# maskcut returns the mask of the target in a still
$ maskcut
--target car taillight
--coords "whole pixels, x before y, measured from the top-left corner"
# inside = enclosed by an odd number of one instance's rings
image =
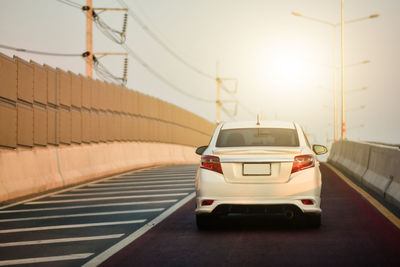
[[[315,166],[314,159],[312,155],[299,155],[294,158],[294,160],[292,168],[291,173],[294,173],[305,169],[310,168]]]
[[[221,164],[219,160],[219,157],[213,156],[205,155],[201,157],[201,168],[207,169],[213,171],[223,174]]]

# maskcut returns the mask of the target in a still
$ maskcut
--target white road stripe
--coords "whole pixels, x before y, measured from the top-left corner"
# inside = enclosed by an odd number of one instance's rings
[[[113,239],[122,237],[125,234],[115,234],[113,235],[94,236],[82,237],[65,238],[53,239],[42,240],[22,241],[16,242],[0,243],[0,247],[23,246],[30,245],[40,245],[44,244],[63,243],[74,242],[89,241],[96,240]]]
[[[184,179],[189,180],[193,180],[196,178],[192,176],[188,177],[180,177],[175,176],[171,177],[164,177],[160,178],[152,177],[142,177],[138,178],[134,177],[120,178],[115,178],[109,181],[112,182],[120,182],[137,181],[160,181],[165,180],[178,179],[182,180]]]
[[[39,231],[50,230],[61,229],[82,228],[88,227],[105,226],[115,225],[128,224],[143,223],[147,220],[146,219],[143,219],[139,220],[122,221],[112,222],[93,223],[81,224],[60,225],[52,226],[33,227],[27,228],[20,228],[10,229],[0,230],[0,234],[9,233],[25,232],[34,231]]]
[[[10,260],[1,260],[0,262],[0,266],[15,265],[26,264],[30,264],[48,262],[63,261],[67,260],[84,259],[89,257],[95,253],[85,253],[83,254],[74,254],[58,256],[45,257],[31,258],[20,259]]]
[[[50,196],[53,198],[69,197],[80,196],[104,195],[121,194],[131,194],[138,193],[157,192],[161,192],[182,191],[193,191],[195,187],[188,187],[184,188],[177,188],[161,189],[141,190],[115,190],[104,192],[84,193],[78,193],[62,194]]]
[[[195,197],[195,193],[192,193],[184,198],[154,219],[143,226],[139,229],[128,236],[102,253],[97,255],[89,261],[85,263],[82,267],[87,267],[98,266],[113,255],[115,254],[144,234],[156,225],[162,221],[182,206]]]
[[[166,181],[157,181],[139,182],[116,182],[114,183],[110,182],[98,184],[93,184],[87,185],[91,187],[103,186],[108,185],[106,186],[111,186],[116,185],[114,186],[123,185],[131,185],[150,184],[155,184],[174,183],[186,183],[189,181],[187,180],[170,180]],[[193,180],[194,182],[194,179]]]
[[[81,202],[96,201],[111,200],[122,199],[143,198],[151,198],[175,196],[183,196],[188,194],[186,193],[176,193],[174,194],[163,194],[147,195],[127,196],[106,197],[100,198],[89,198],[77,199],[59,200],[41,201],[37,201],[26,203],[25,204],[25,205],[38,204],[45,204],[60,203]]]
[[[155,185],[146,185],[132,186],[112,187],[108,187],[100,188],[102,187],[88,188],[82,188],[71,190],[72,192],[91,191],[109,191],[110,189],[115,190],[134,189],[152,188],[156,188],[173,187],[177,187],[192,186],[194,185],[193,181],[192,183],[179,184],[175,185],[177,184]],[[1,210],[0,212],[1,214]]]
[[[85,208],[106,207],[120,206],[141,205],[154,204],[173,203],[179,201],[176,199],[171,199],[171,200],[149,201],[128,202],[118,203],[96,204],[88,205],[66,206],[57,207],[45,208],[22,209],[14,210],[1,210],[0,213],[10,213],[31,212],[44,211],[59,210],[78,209]]]
[[[128,178],[137,179],[150,178],[155,179],[160,178],[168,178],[179,177],[179,178],[183,177],[187,177],[189,178],[194,176],[196,174],[179,174],[165,175],[161,175],[154,174],[150,175],[128,175],[120,177],[113,178],[116,179],[130,179]]]
[[[153,212],[157,212],[165,210],[164,208],[156,208],[154,209],[147,209],[135,210],[119,211],[107,212],[85,213],[72,214],[62,215],[40,216],[32,217],[17,218],[7,219],[1,219],[0,222],[11,222],[21,221],[42,220],[48,219],[63,218],[67,218],[89,216],[99,216],[108,215],[125,214],[140,213]]]

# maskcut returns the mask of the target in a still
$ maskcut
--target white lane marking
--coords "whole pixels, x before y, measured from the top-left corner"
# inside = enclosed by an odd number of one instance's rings
[[[164,175],[160,175],[155,174],[151,175],[129,175],[116,178],[113,179],[147,179],[166,179],[176,177],[182,178],[180,177],[194,178],[192,177],[196,174],[182,174]]]
[[[104,195],[121,194],[131,194],[138,193],[157,192],[161,192],[182,191],[193,191],[195,187],[188,187],[184,188],[176,188],[160,189],[140,190],[115,190],[104,192],[81,193],[75,193],[56,195],[50,196],[53,198],[69,197],[80,196]]]
[[[118,225],[125,224],[129,224],[142,223],[146,221],[146,219],[143,219],[139,220],[122,221],[112,222],[93,223],[81,224],[60,225],[50,226],[35,227],[25,228],[19,228],[0,230],[0,234],[9,233],[25,232],[34,231],[52,230],[59,229],[83,228],[90,227],[103,226]]]
[[[30,264],[48,262],[63,261],[67,260],[84,259],[89,257],[95,253],[85,253],[83,254],[74,254],[58,256],[45,257],[29,258],[22,259],[8,260],[1,260],[0,262],[0,266],[15,265],[26,264]]]
[[[92,191],[109,191],[110,189],[115,190],[134,189],[154,188],[174,187],[181,187],[188,186],[192,186],[195,184],[193,183],[184,183],[186,184],[182,184],[174,185],[176,184],[156,185],[146,185],[132,186],[112,187],[106,187],[102,188],[100,187],[90,188],[86,188],[71,190],[73,192]],[[1,214],[1,210],[0,212]]]
[[[97,179],[86,183],[80,184],[76,186],[66,188],[58,190],[57,191],[42,195],[36,197],[30,198],[17,202],[9,204],[4,206],[0,206],[0,210],[1,210],[29,202],[39,199],[41,199],[52,195],[57,194],[75,189],[82,187],[87,186],[91,184],[97,183],[111,179],[118,177],[125,174],[138,172],[141,169],[137,169],[139,170],[125,172],[120,174],[114,175],[109,176],[101,179]]]
[[[124,185],[131,185],[150,184],[155,184],[174,183],[186,183],[189,181],[187,180],[171,180],[167,181],[157,181],[139,182],[118,182],[114,183],[110,182],[98,184],[95,184],[87,185],[91,187],[106,186],[104,185],[110,186],[117,185],[115,186]],[[194,179],[193,180],[194,182]]]
[[[170,177],[156,178],[152,177],[134,178],[115,178],[110,181],[115,182],[123,182],[136,181],[140,182],[141,181],[160,181],[165,180],[178,179],[182,180],[184,179],[189,180],[193,180],[196,178],[192,176],[188,177],[183,177],[172,176],[174,177]]]
[[[85,263],[82,267],[87,267],[98,266],[113,255],[131,243],[144,234],[156,225],[162,221],[178,209],[189,201],[195,196],[195,191],[193,193],[187,196],[183,199],[178,202],[150,222],[147,223],[139,229],[105,251],[93,258],[89,261]]]
[[[87,241],[98,240],[113,239],[122,237],[125,234],[114,234],[112,235],[94,236],[82,237],[64,238],[54,239],[40,240],[22,241],[16,242],[0,243],[0,247],[23,246],[30,245],[39,245],[46,244],[61,243],[78,242]]]
[[[174,194],[163,194],[147,195],[127,196],[106,197],[98,198],[93,198],[73,199],[61,200],[41,201],[37,201],[33,202],[25,203],[26,205],[37,204],[47,204],[60,203],[81,202],[96,201],[111,200],[122,199],[143,198],[152,198],[163,197],[167,197],[171,196],[171,197],[187,195],[189,193],[176,193]]]
[[[107,212],[85,213],[72,214],[60,215],[43,216],[29,217],[19,218],[5,219],[1,219],[0,222],[12,222],[20,221],[41,220],[49,219],[62,218],[67,218],[89,216],[99,216],[110,215],[123,214],[142,213],[153,212],[157,212],[165,210],[164,208],[156,208],[154,209],[145,209],[135,210],[119,211]]]
[[[43,208],[24,209],[12,210],[6,210],[0,211],[0,215],[2,213],[13,213],[28,212],[45,211],[58,210],[79,209],[86,208],[103,207],[124,206],[138,205],[155,204],[171,203],[179,201],[176,199],[171,199],[171,200],[149,201],[126,202],[120,203],[95,204],[89,205],[66,206],[59,207]]]

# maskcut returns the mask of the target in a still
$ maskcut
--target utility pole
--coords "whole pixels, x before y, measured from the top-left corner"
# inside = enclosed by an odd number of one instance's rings
[[[93,36],[92,32],[93,20],[93,13],[92,0],[87,0],[86,7],[86,50],[88,54],[86,58],[86,76],[90,78],[92,78],[93,74],[93,68],[92,70],[93,64],[93,41],[92,36]]]
[[[344,0],[341,0],[341,72],[342,76],[341,74],[342,103],[341,102],[342,114],[341,137],[342,141],[346,139],[346,125],[345,118],[346,120],[345,113],[345,87],[344,66],[344,17]]]

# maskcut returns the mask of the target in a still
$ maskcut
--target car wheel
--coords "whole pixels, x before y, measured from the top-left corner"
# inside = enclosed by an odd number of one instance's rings
[[[321,214],[307,214],[306,217],[306,222],[309,227],[317,229],[318,228],[320,228],[321,224]]]
[[[196,214],[196,224],[198,229],[200,230],[204,230],[211,229],[215,224],[215,220],[214,216],[206,214]]]

